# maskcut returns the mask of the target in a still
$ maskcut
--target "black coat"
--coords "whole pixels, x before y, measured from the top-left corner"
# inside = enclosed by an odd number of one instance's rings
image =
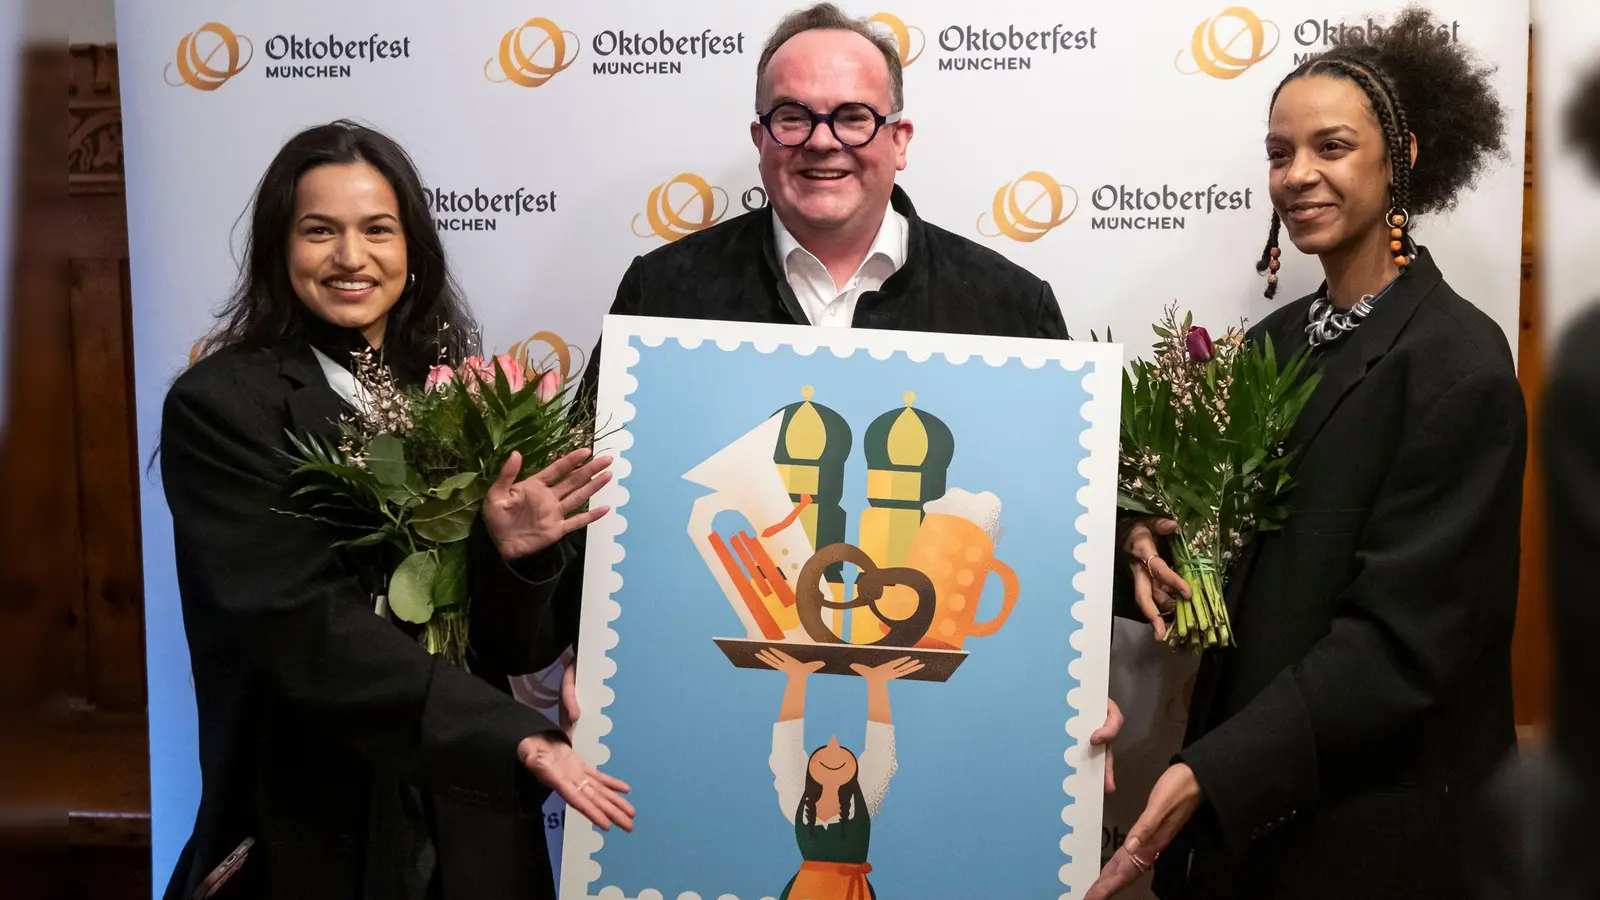
[[[373,600],[356,569],[330,548],[337,536],[325,525],[273,511],[289,508],[286,430],[336,438],[341,405],[305,339],[294,339],[274,349],[222,352],[199,362],[176,379],[165,401],[161,441],[162,476],[174,526],[177,573],[196,691],[202,794],[194,830],[172,875],[166,897],[184,898],[248,836],[256,843],[217,897],[361,898],[410,896],[436,857],[435,897],[538,898],[554,896],[540,807],[549,794],[519,765],[516,749],[521,739],[557,726],[510,696],[506,675],[534,671],[550,663],[572,639],[576,621],[559,621],[553,598],[569,552],[561,545],[511,567],[502,562],[479,521],[472,538],[472,675],[426,653],[413,637],[374,613]],[[418,856],[404,829],[377,813],[380,798],[424,797],[435,845]]]
[[[921,220],[904,190],[896,186],[890,201],[908,223],[907,260],[877,291],[863,292],[858,299],[852,325],[858,328],[1065,339],[1068,335],[1061,310],[1048,284],[995,251]],[[771,210],[761,208],[686,237],[635,259],[620,282],[611,314],[786,324],[809,324],[776,256]],[[588,374],[592,379],[598,371],[598,351],[592,358]]]
[[[1549,590],[1555,670],[1554,742],[1577,769],[1579,762],[1600,759],[1600,724],[1594,717],[1594,696],[1600,689],[1600,657],[1590,643],[1600,625],[1600,610],[1591,572],[1594,547],[1600,546],[1600,307],[1597,303],[1570,325],[1553,360],[1543,416],[1545,476],[1548,484]],[[1582,772],[1592,792],[1600,778],[1592,770]]]
[[[1158,862],[1156,889],[1161,898],[1346,898],[1413,900],[1458,896],[1463,889],[1463,828],[1485,782],[1514,749],[1510,651],[1518,584],[1520,508],[1526,444],[1525,408],[1506,338],[1497,324],[1450,289],[1425,249],[1360,326],[1329,349],[1321,382],[1289,439],[1298,456],[1286,528],[1260,536],[1232,573],[1227,596],[1238,647],[1207,654],[1198,673],[1182,759],[1193,768],[1205,798],[1202,808]],[[1252,330],[1253,339],[1269,333],[1281,353],[1302,347],[1310,296],[1281,307]]]

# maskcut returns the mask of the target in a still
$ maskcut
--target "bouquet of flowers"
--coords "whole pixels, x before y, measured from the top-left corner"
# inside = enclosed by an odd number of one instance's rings
[[[1175,303],[1153,329],[1158,337],[1151,360],[1135,360],[1124,375],[1119,463],[1119,506],[1179,523],[1171,543],[1178,574],[1192,587],[1192,599],[1178,598],[1175,623],[1167,630],[1167,642],[1191,652],[1234,645],[1223,594],[1223,573],[1255,533],[1280,528],[1287,512],[1282,501],[1291,484],[1290,459],[1282,445],[1315,388],[1321,374],[1307,369],[1308,347],[1279,366],[1270,337],[1247,345],[1243,328],[1232,328],[1216,341],[1187,314],[1179,324]]]
[[[291,433],[294,497],[305,497],[306,508],[287,513],[324,522],[351,534],[334,546],[378,551],[388,578],[386,596],[379,599],[397,619],[423,626],[419,639],[429,651],[465,668],[469,617],[466,540],[490,487],[514,451],[522,454],[518,481],[547,466],[563,455],[592,443],[592,427],[568,415],[566,400],[576,384],[554,367],[542,371],[528,361],[528,341],[488,360],[473,355],[456,366],[435,365],[422,388],[403,388],[367,353],[356,353],[356,382],[364,400],[359,410],[342,418],[338,444]]]

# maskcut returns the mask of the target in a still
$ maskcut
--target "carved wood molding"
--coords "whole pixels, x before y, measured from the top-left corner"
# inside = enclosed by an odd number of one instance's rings
[[[69,193],[80,194],[121,193],[124,187],[122,126],[116,45],[109,44],[84,44],[69,46],[67,167]]]

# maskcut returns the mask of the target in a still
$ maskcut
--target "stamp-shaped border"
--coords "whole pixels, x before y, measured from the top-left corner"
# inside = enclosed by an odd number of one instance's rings
[[[591,501],[613,511],[588,529],[576,688],[582,715],[571,739],[577,752],[589,763],[603,767],[611,756],[604,739],[613,726],[606,712],[616,696],[606,683],[618,668],[611,654],[620,639],[611,624],[622,612],[614,597],[623,584],[616,567],[625,553],[618,537],[625,533],[632,436],[628,426],[636,414],[629,398],[639,385],[631,370],[641,358],[633,339],[652,348],[671,340],[690,350],[709,342],[729,352],[747,343],[767,354],[784,347],[802,355],[828,351],[843,359],[862,351],[879,360],[901,352],[918,363],[939,355],[952,365],[975,364],[976,359],[997,367],[1016,360],[1033,369],[1052,364],[1081,373],[1088,398],[1081,412],[1087,424],[1080,443],[1089,451],[1079,469],[1087,481],[1077,497],[1084,511],[1075,524],[1082,538],[1074,555],[1083,568],[1073,580],[1082,599],[1070,611],[1080,625],[1070,640],[1079,655],[1068,668],[1079,684],[1066,698],[1064,760],[1071,773],[1063,780],[1061,900],[1071,897],[1070,884],[1089,885],[1099,871],[1101,804],[1074,804],[1073,797],[1100,797],[1104,766],[1103,751],[1088,744],[1088,737],[1103,721],[1107,695],[1122,347],[1118,344],[620,316],[605,317],[597,394],[597,413],[609,434],[594,449],[614,456],[613,478]],[[603,874],[595,857],[607,837],[580,814],[571,810],[565,820],[560,897],[564,900],[630,900],[613,884],[590,893]],[[643,889],[636,900],[667,900],[659,890]],[[687,891],[672,900],[713,900]],[[729,893],[714,900],[741,900]]]

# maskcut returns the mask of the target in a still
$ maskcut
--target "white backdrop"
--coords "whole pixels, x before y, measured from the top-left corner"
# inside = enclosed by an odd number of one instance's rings
[[[1594,252],[1596,236],[1600,234],[1600,179],[1587,173],[1578,154],[1567,147],[1564,118],[1580,79],[1600,66],[1600,4],[1578,0],[1538,0],[1535,12],[1537,17],[1538,153],[1541,225],[1540,233],[1547,339],[1556,339],[1579,312],[1600,299],[1600,263]]]
[[[548,328],[587,350],[628,261],[670,239],[764,202],[749,136],[756,62],[766,33],[798,0],[661,4],[635,0],[487,0],[455,6],[415,0],[238,0],[222,12],[206,0],[118,1],[142,458],[155,446],[162,395],[235,275],[236,223],[270,158],[295,130],[338,117],[359,117],[407,146],[432,189],[452,264],[496,347]],[[894,9],[852,0],[844,6],[897,32],[905,46],[907,117],[917,124],[902,182],[926,219],[991,246],[1050,281],[1075,336],[1108,327],[1136,353],[1148,346],[1148,323],[1173,299],[1216,328],[1270,311],[1254,268],[1270,217],[1262,141],[1269,95],[1302,56],[1363,35],[1373,9],[1398,9],[1399,0],[1251,0],[1248,8],[1170,0],[1092,6],[1035,0],[902,2]],[[162,885],[189,829],[198,795],[192,689],[172,569],[171,524],[158,483],[146,482],[143,501],[152,755],[154,878]],[[1452,215],[1417,228],[1457,287],[1515,335],[1518,307],[1522,168],[1517,150]],[[1111,683],[1130,720],[1118,753],[1121,789],[1108,805],[1105,851],[1119,842],[1181,733],[1185,670],[1148,643],[1146,630],[1123,626]],[[1435,0],[1448,33],[1496,64],[1513,147],[1525,129],[1527,6],[1507,0]],[[1310,292],[1320,279],[1318,265],[1285,247],[1283,297]],[[1012,193],[1025,216],[992,214]]]

